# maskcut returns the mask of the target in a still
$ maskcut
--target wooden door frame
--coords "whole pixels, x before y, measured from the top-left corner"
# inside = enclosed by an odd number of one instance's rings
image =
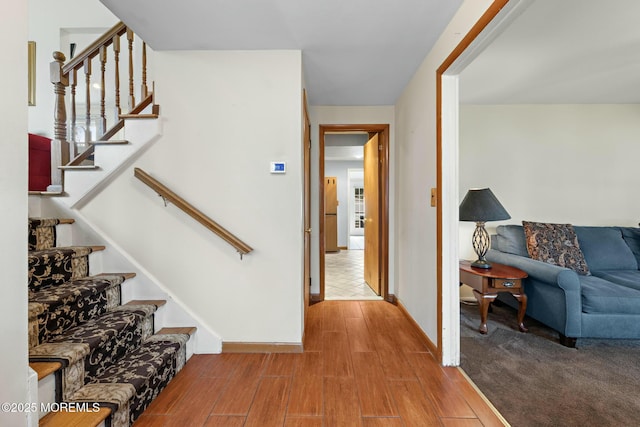
[[[436,189],[437,221],[436,219],[437,247],[436,273],[437,277],[437,359],[445,366],[459,366],[460,325],[459,316],[459,287],[450,285],[459,282],[458,255],[458,170],[458,75],[483,49],[491,43],[499,31],[505,28],[526,6],[531,0],[494,0],[482,15],[436,70]],[[446,307],[446,319],[443,320],[443,314]],[[447,242],[444,242],[445,230]]]
[[[303,329],[303,337],[310,303],[311,269],[311,171],[311,124],[308,111],[306,90],[303,90],[303,115],[302,119],[303,123],[302,140],[304,174],[303,179],[303,248],[304,252],[303,267]]]
[[[379,214],[380,222],[380,244],[378,257],[380,266],[380,295],[384,300],[392,301],[393,297],[388,293],[389,249],[389,139],[389,124],[320,124],[319,129],[319,170],[318,174],[319,188],[319,267],[319,301],[325,301],[325,263],[324,206],[325,142],[325,134],[332,132],[357,132],[378,133],[382,148],[380,152],[379,179],[380,210]]]

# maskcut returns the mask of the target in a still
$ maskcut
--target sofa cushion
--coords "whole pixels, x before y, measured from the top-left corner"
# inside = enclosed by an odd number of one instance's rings
[[[586,313],[625,314],[640,314],[640,291],[628,287],[615,284],[607,281],[595,276],[585,276],[580,278],[581,285],[582,311]]]
[[[571,224],[557,224],[523,221],[523,226],[526,239],[527,250],[531,258],[551,264],[571,269],[582,275],[588,275],[590,273],[575,232]]]
[[[576,226],[574,229],[579,241],[580,247],[583,253],[588,266],[591,271],[608,270],[638,270],[638,264],[631,250],[623,238],[621,229],[617,227],[596,227]]]
[[[529,254],[527,250],[526,241],[523,227],[519,225],[501,225],[496,228],[497,235],[496,236],[496,249],[500,251],[525,257],[529,257]]]
[[[635,257],[639,267],[640,267],[640,228],[630,227],[620,227],[622,234],[624,240],[631,250]]]
[[[616,284],[634,289],[640,291],[640,270],[602,270],[598,271],[594,271],[591,273],[595,276]]]

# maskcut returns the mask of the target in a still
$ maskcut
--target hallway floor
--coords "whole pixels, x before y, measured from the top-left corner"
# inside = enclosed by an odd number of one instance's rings
[[[381,299],[367,284],[364,279],[364,250],[341,250],[337,253],[325,253],[325,300],[376,300]]]
[[[342,426],[346,427],[445,426],[449,427],[502,426],[502,422],[457,368],[443,368],[434,359],[421,334],[396,306],[382,301],[326,301],[309,307],[304,353],[194,355],[183,369],[136,422],[134,427],[202,426],[319,427]]]

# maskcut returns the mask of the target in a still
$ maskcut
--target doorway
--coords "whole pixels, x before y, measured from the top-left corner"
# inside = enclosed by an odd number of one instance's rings
[[[319,300],[330,299],[388,299],[388,214],[389,124],[320,125],[319,150],[319,174],[320,178],[319,195]],[[326,210],[326,197],[332,190],[327,190],[325,177],[332,178],[342,190],[343,196],[334,212],[333,203],[329,203],[330,209]],[[360,289],[353,289],[350,296],[332,294],[331,284],[337,279],[343,283],[352,279],[355,286],[365,286]],[[326,218],[330,218],[329,225],[335,221],[334,213],[338,216],[338,230],[342,222],[342,231],[334,240],[332,225],[327,226]],[[339,168],[330,162],[340,156],[343,162],[355,161]],[[331,242],[337,240],[336,248],[326,246],[327,236]],[[343,135],[343,141],[338,143],[332,142],[339,135]],[[362,159],[359,164],[356,158],[358,150]],[[361,169],[360,184],[358,180],[357,169]],[[340,170],[344,171],[341,180],[338,174]],[[360,141],[350,143],[349,138]],[[340,149],[332,151],[332,146]],[[369,185],[365,184],[368,175]],[[354,274],[351,278],[348,269]],[[343,153],[343,157],[335,153]]]

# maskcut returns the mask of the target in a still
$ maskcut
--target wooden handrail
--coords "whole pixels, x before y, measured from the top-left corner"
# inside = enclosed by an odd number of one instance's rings
[[[55,101],[54,114],[54,138],[52,142],[52,187],[58,187],[62,191],[63,177],[60,168],[64,166],[78,166],[91,159],[94,152],[93,142],[109,140],[124,126],[123,118],[155,118],[158,113],[158,107],[154,102],[153,92],[149,91],[147,85],[147,53],[146,44],[140,39],[142,68],[134,74],[134,32],[120,21],[111,28],[73,58],[66,63],[65,55],[61,52],[54,52],[53,57],[54,61],[50,63],[50,79],[54,86]],[[128,69],[123,69],[124,73],[128,73],[127,88],[120,86],[120,64],[121,40],[127,45],[123,62],[128,63]],[[140,103],[136,103],[134,92],[134,75],[140,74]],[[127,91],[128,107],[128,114],[122,114],[120,90]],[[81,88],[84,99],[84,112],[76,111],[76,96]],[[107,121],[107,113],[113,109],[116,114],[114,125]],[[106,82],[107,64],[113,72],[113,82]],[[66,107],[66,91],[68,87],[70,91],[70,109],[68,115]],[[106,86],[115,97],[107,106]],[[150,106],[154,114],[142,115],[141,111]],[[99,91],[92,98],[91,89],[95,85]],[[84,133],[84,138],[77,138],[76,128]],[[112,51],[113,62],[109,62],[109,51]]]
[[[82,68],[85,60],[87,59],[91,59],[100,53],[100,48],[104,46],[108,46],[112,44],[115,37],[120,36],[126,33],[127,29],[126,25],[120,21],[109,30],[78,54],[76,56],[63,66],[63,73],[66,74],[73,70]]]
[[[252,251],[252,248],[197,209],[183,199],[161,183],[140,168],[134,168],[134,176],[151,188],[167,202],[171,202],[190,216],[231,245],[240,253],[240,257]]]

